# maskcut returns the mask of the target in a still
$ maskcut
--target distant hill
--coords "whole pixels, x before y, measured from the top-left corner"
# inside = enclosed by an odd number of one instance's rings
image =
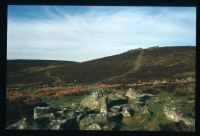
[[[25,69],[33,67],[44,67],[58,65],[73,64],[74,64],[78,62],[69,61],[65,61],[49,60],[27,60],[20,59],[16,60],[8,60],[7,63],[7,71],[11,73],[14,73],[19,72]]]
[[[172,47],[157,47],[145,49],[137,49],[128,51],[124,53],[112,56],[102,58],[81,63],[60,61],[29,60],[9,60],[7,66],[8,66],[7,73],[7,86],[16,86],[27,85],[42,84],[44,83],[49,84],[72,83],[93,83],[97,82],[112,83],[131,83],[135,82],[144,81],[166,79],[175,79],[180,78],[195,77],[196,51],[196,47],[192,46],[177,46]]]

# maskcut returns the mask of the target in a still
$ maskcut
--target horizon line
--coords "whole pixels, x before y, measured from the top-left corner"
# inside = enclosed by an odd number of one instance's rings
[[[33,59],[35,58],[31,59],[18,58],[20,59],[16,58],[18,59],[7,59],[7,61],[17,60],[32,61],[59,61],[72,62],[81,63],[90,61],[99,59],[109,57],[116,55],[117,55],[121,54],[126,53],[132,50],[143,49],[149,49],[155,47],[161,48],[164,47],[196,47],[196,45],[188,45],[174,46],[164,46],[156,45],[158,46],[153,46],[144,48],[140,47],[138,48],[130,49],[124,52],[112,55],[110,55],[98,58],[90,59],[91,60],[79,61],[68,60],[60,59]]]

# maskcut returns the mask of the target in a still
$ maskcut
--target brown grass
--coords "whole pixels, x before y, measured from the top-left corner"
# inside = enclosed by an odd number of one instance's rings
[[[42,91],[40,91],[43,95],[47,95],[53,98],[53,99],[57,99],[62,98],[69,95],[80,94],[87,93],[88,91],[87,89],[79,86],[72,86],[74,87],[60,88],[62,87],[50,88],[44,88],[40,90]]]
[[[26,101],[27,102],[34,102],[39,101],[39,99],[38,95],[37,95],[30,91],[13,91],[11,92],[7,92],[6,97],[9,102],[15,102],[21,99],[22,100]]]

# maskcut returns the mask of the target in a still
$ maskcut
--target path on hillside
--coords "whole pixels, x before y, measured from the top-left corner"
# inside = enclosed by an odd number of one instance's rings
[[[141,66],[141,63],[144,52],[142,49],[136,60],[133,60],[133,69],[131,69],[127,72],[120,75],[116,76],[106,79],[106,81],[109,81],[117,78],[121,78],[133,72],[138,70]]]
[[[47,77],[55,79],[54,84],[57,84],[62,82],[61,78],[57,76],[51,74],[49,70],[48,70],[45,72]]]
[[[140,54],[139,54],[137,59],[136,60],[135,62],[134,60],[134,66],[133,71],[137,71],[141,66],[141,63],[142,57],[144,53],[144,51],[142,49]]]

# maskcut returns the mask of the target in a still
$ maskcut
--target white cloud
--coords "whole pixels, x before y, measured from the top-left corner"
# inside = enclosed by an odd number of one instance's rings
[[[54,12],[56,9],[56,14],[49,8],[45,6],[46,14],[53,19],[43,20],[33,20],[28,22],[24,21],[17,21],[10,18],[8,22],[8,59],[56,59],[78,61],[83,61],[121,53],[130,49],[141,47],[146,47],[158,45],[169,45],[169,43],[178,45],[191,44],[195,44],[196,29],[195,22],[195,16],[194,12],[176,12],[170,11],[157,14],[150,14],[146,12],[139,11],[133,12],[130,10],[124,10],[112,13],[92,11],[82,15],[74,15],[72,16],[66,12],[61,12],[58,8],[54,8]],[[59,13],[59,15],[55,16]]]

